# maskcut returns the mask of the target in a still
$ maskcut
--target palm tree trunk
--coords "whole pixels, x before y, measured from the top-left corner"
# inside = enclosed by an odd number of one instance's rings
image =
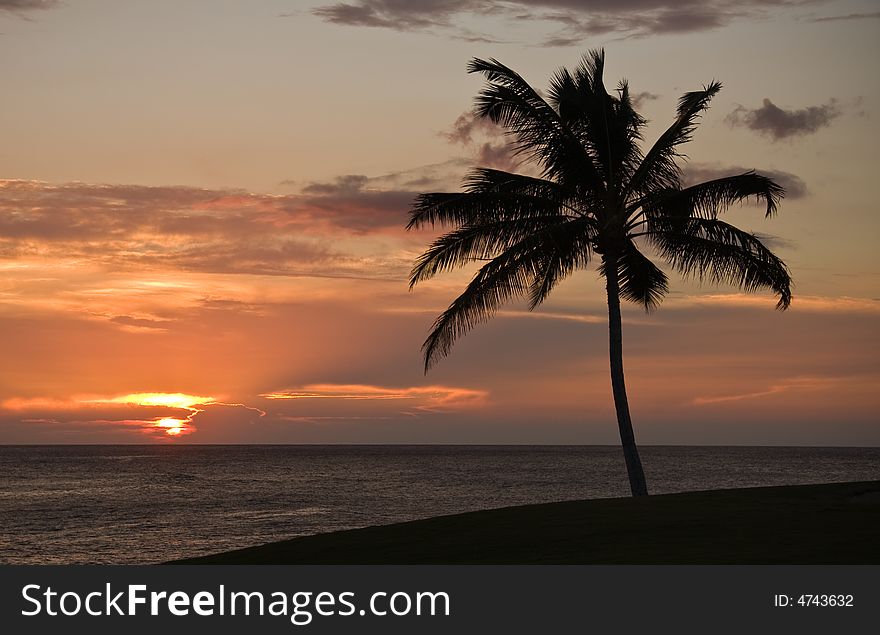
[[[646,480],[634,436],[625,387],[622,347],[622,332],[618,274],[616,258],[606,257],[605,270],[609,312],[610,354],[610,364],[612,388],[622,446],[632,494],[634,496],[648,496]]]

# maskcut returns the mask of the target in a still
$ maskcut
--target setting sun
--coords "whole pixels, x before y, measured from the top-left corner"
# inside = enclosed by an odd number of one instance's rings
[[[163,418],[155,422],[155,426],[159,428],[164,428],[165,433],[170,436],[178,436],[185,432],[189,432],[190,430],[188,426],[189,421],[175,418]]]
[[[197,429],[193,424],[193,417],[204,410],[200,406],[216,404],[215,398],[198,396],[181,393],[169,393],[145,392],[143,393],[132,393],[110,398],[93,398],[81,401],[88,404],[115,404],[145,408],[163,408],[184,410],[189,413],[184,417],[163,416],[152,419],[141,419],[136,421],[142,428],[143,432],[150,434],[161,432],[163,436],[176,437],[193,433]]]

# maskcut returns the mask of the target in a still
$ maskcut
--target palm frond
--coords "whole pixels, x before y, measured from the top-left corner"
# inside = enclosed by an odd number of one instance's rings
[[[752,292],[762,288],[767,288],[779,296],[777,308],[783,310],[789,307],[792,297],[792,281],[787,266],[762,243],[758,237],[717,219],[691,218],[684,225],[665,230],[659,227],[649,235],[649,239],[658,249],[663,257],[683,275],[697,278],[701,281],[707,279],[714,283],[730,283],[747,292]]]
[[[750,171],[739,175],[730,176],[697,184],[681,190],[664,190],[647,199],[645,206],[647,216],[684,219],[692,216],[713,219],[732,205],[754,198],[756,202],[763,202],[766,206],[766,218],[776,214],[780,200],[785,196],[784,188],[768,177]]]
[[[676,120],[660,137],[651,148],[633,175],[626,189],[626,194],[641,194],[663,188],[678,188],[682,171],[675,161],[681,156],[677,148],[691,139],[701,113],[708,108],[709,102],[721,90],[721,83],[714,81],[700,91],[695,91],[684,94],[679,101]]]
[[[665,273],[640,251],[632,240],[627,240],[622,250],[618,253],[616,261],[618,273],[618,281],[621,297],[638,304],[642,305],[646,312],[656,309],[662,301],[669,289],[668,278]],[[603,262],[599,269],[604,276],[607,263]]]
[[[480,72],[484,74],[488,81],[475,100],[477,114],[505,127],[515,139],[514,145],[516,153],[528,156],[542,166],[545,176],[565,182],[590,181],[593,187],[601,189],[602,183],[590,156],[575,134],[564,124],[555,110],[517,73],[494,59],[487,60],[473,59],[468,66],[468,73]]]
[[[548,229],[546,246],[537,262],[536,272],[529,291],[529,309],[532,310],[541,304],[558,284],[576,270],[588,267],[592,253],[592,243],[595,237],[596,229],[593,219],[585,217]]]
[[[416,261],[410,275],[410,289],[420,282],[430,279],[441,272],[451,270],[473,261],[490,259],[543,231],[551,230],[554,226],[567,223],[569,218],[554,214],[548,214],[543,216],[527,216],[463,225],[437,238]]]
[[[457,339],[478,324],[487,320],[494,314],[498,306],[513,297],[523,296],[530,282],[534,255],[532,250],[512,249],[483,266],[477,273],[465,289],[435,321],[427,338],[422,346],[426,373],[440,358],[448,355]]]
[[[628,182],[644,159],[640,144],[643,140],[642,130],[648,120],[635,111],[630,95],[628,81],[622,80],[618,84],[617,126],[625,135],[621,143],[625,150],[621,157],[621,162],[617,170],[621,173],[621,182]]]
[[[431,193],[419,195],[414,204],[407,229],[411,229],[436,224],[454,226],[473,225],[555,214],[562,214],[559,203],[540,197],[527,195],[482,193]]]
[[[513,297],[522,297],[538,284],[536,280],[547,273],[547,260],[554,247],[559,247],[567,240],[573,249],[589,239],[589,233],[593,227],[591,219],[580,218],[559,224],[554,224],[531,234],[484,265],[475,275],[465,290],[436,320],[422,348],[424,354],[426,371],[440,358],[448,354],[457,339],[476,325],[491,317],[499,305]],[[586,262],[587,255],[559,251],[559,257],[567,261]],[[570,237],[586,233],[576,240]],[[557,269],[563,270],[568,266],[564,264]]]
[[[562,120],[577,136],[599,167],[607,187],[612,188],[615,182],[625,182],[642,159],[638,144],[645,121],[633,110],[625,83],[621,84],[618,97],[611,96],[605,88],[603,76],[604,64],[604,51],[600,49],[588,52],[573,73],[565,69],[559,69],[551,80],[548,96],[550,102],[559,113]]]
[[[478,168],[470,172],[464,182],[466,192],[454,193],[429,193],[419,195],[413,205],[407,229],[420,228],[425,226],[446,225],[454,226],[548,214],[559,211],[567,197],[563,187],[552,181],[486,168]]]
[[[471,192],[492,192],[526,194],[560,200],[564,198],[569,192],[564,185],[554,181],[506,171],[488,168],[475,168],[468,173],[464,180],[465,190]]]

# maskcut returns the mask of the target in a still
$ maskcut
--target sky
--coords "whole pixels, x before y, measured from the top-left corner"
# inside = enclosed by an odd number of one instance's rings
[[[672,291],[657,312],[624,308],[624,348],[629,398],[637,440],[643,444],[878,445],[880,276],[876,246],[880,224],[875,193],[880,92],[880,13],[873,1],[750,0],[733,4],[714,0],[434,0],[262,1],[0,0],[0,371],[0,443],[477,443],[616,444],[618,440],[609,382],[604,288],[595,270],[575,274],[537,311],[513,302],[457,343],[451,355],[425,375],[419,349],[434,319],[464,287],[473,270],[448,274],[408,290],[408,270],[437,231],[405,232],[408,210],[417,193],[455,190],[474,165],[520,170],[500,130],[474,118],[470,108],[483,80],[464,71],[471,57],[498,58],[540,89],[560,66],[574,67],[589,48],[606,48],[606,85],[627,78],[652,142],[673,119],[677,97],[717,79],[724,84],[687,149],[686,179],[695,181],[755,169],[785,185],[788,195],[772,220],[750,204],[729,210],[724,220],[761,234],[790,267],[795,284],[791,309],[775,312],[773,297],[671,277]]]

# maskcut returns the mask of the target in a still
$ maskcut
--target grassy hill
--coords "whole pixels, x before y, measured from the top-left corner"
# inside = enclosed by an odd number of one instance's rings
[[[867,482],[705,491],[653,496],[639,499],[626,498],[585,500],[502,508],[297,538],[229,552],[183,560],[174,564],[660,564],[823,564],[827,563],[880,564],[880,481]]]

